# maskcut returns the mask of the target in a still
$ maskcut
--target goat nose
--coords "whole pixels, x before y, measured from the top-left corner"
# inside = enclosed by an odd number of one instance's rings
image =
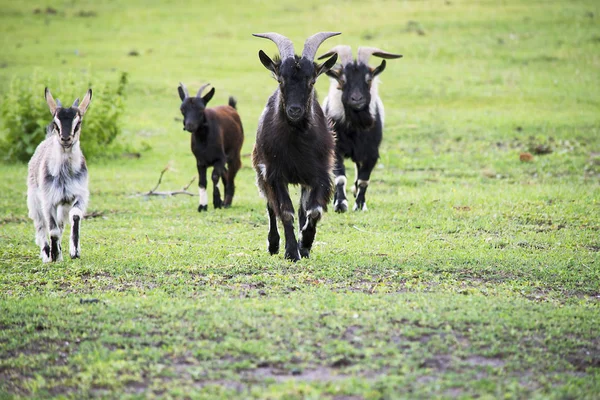
[[[303,109],[299,106],[291,106],[288,108],[288,112],[292,115],[296,116],[301,114],[302,110]]]
[[[351,95],[351,100],[354,102],[358,102],[363,100],[363,96],[359,94],[355,94]]]

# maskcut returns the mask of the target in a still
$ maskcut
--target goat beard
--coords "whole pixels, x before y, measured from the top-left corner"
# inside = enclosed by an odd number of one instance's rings
[[[346,120],[348,124],[364,128],[368,128],[372,127],[375,121],[369,110],[369,105],[360,110],[356,110],[348,106],[345,107]]]

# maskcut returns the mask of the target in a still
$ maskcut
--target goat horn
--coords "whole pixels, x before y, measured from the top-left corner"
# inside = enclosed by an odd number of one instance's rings
[[[207,83],[200,87],[197,93],[196,97],[200,97],[202,93],[206,88],[207,87],[211,84],[209,83]]]
[[[273,32],[269,32],[267,33],[263,33],[253,34],[253,36],[272,40],[277,46],[282,60],[286,59],[290,57],[294,57],[294,47],[292,41],[286,37],[277,33]]]
[[[401,58],[402,55],[390,53],[377,48],[371,47],[358,47],[357,61],[366,65],[368,65],[369,58],[373,55],[374,56],[386,59],[392,59]]]
[[[57,98],[56,101],[57,107],[62,108],[62,104],[60,100]]]
[[[320,60],[331,56],[336,53],[339,57],[338,59],[343,67],[348,64],[352,62],[352,51],[350,46],[346,45],[339,45],[334,47],[326,53],[317,58]]]
[[[80,99],[79,101],[79,97],[78,99],[77,97],[72,106],[73,107],[78,107]]]
[[[179,85],[180,88],[182,89],[185,96],[185,98],[189,97],[189,95],[188,91],[186,87],[183,83],[180,82]]]
[[[313,61],[319,46],[327,39],[333,36],[340,35],[342,32],[320,32],[313,35],[306,40],[303,48],[302,57],[307,59]]]

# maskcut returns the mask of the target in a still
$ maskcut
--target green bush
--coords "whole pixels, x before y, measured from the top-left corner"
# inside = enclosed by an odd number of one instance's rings
[[[56,78],[52,78],[36,70],[30,79],[13,79],[8,90],[0,99],[0,114],[2,118],[2,134],[0,138],[0,148],[3,160],[7,162],[21,161],[26,162],[31,158],[37,146],[46,137],[46,127],[51,121],[51,116],[43,95],[47,85],[55,98],[59,98],[65,107],[69,107],[77,97],[81,98],[90,86],[93,91],[92,102],[84,119],[81,138],[81,147],[87,159],[116,154],[123,151],[123,144],[116,141],[121,133],[121,124],[120,119],[124,111],[125,102],[124,97],[127,84],[127,73],[121,73],[117,81],[112,83],[101,82],[87,74],[76,76],[71,73]]]

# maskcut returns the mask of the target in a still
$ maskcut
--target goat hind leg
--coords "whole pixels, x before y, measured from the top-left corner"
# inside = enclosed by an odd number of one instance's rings
[[[219,181],[225,173],[225,169],[223,165],[218,164],[214,166],[211,178],[213,183],[213,205],[215,209],[220,209],[223,205],[223,203],[218,185]]]
[[[223,204],[224,208],[230,207],[232,202],[235,190],[234,180],[237,173],[241,166],[241,161],[233,160],[227,163],[228,168],[226,173],[223,178],[223,180],[225,187],[225,196]]]
[[[335,167],[333,172],[335,177],[334,207],[334,211],[341,213],[346,212],[348,208],[348,203],[346,195],[346,186],[347,180],[345,174],[344,157],[338,154],[336,157]]]

